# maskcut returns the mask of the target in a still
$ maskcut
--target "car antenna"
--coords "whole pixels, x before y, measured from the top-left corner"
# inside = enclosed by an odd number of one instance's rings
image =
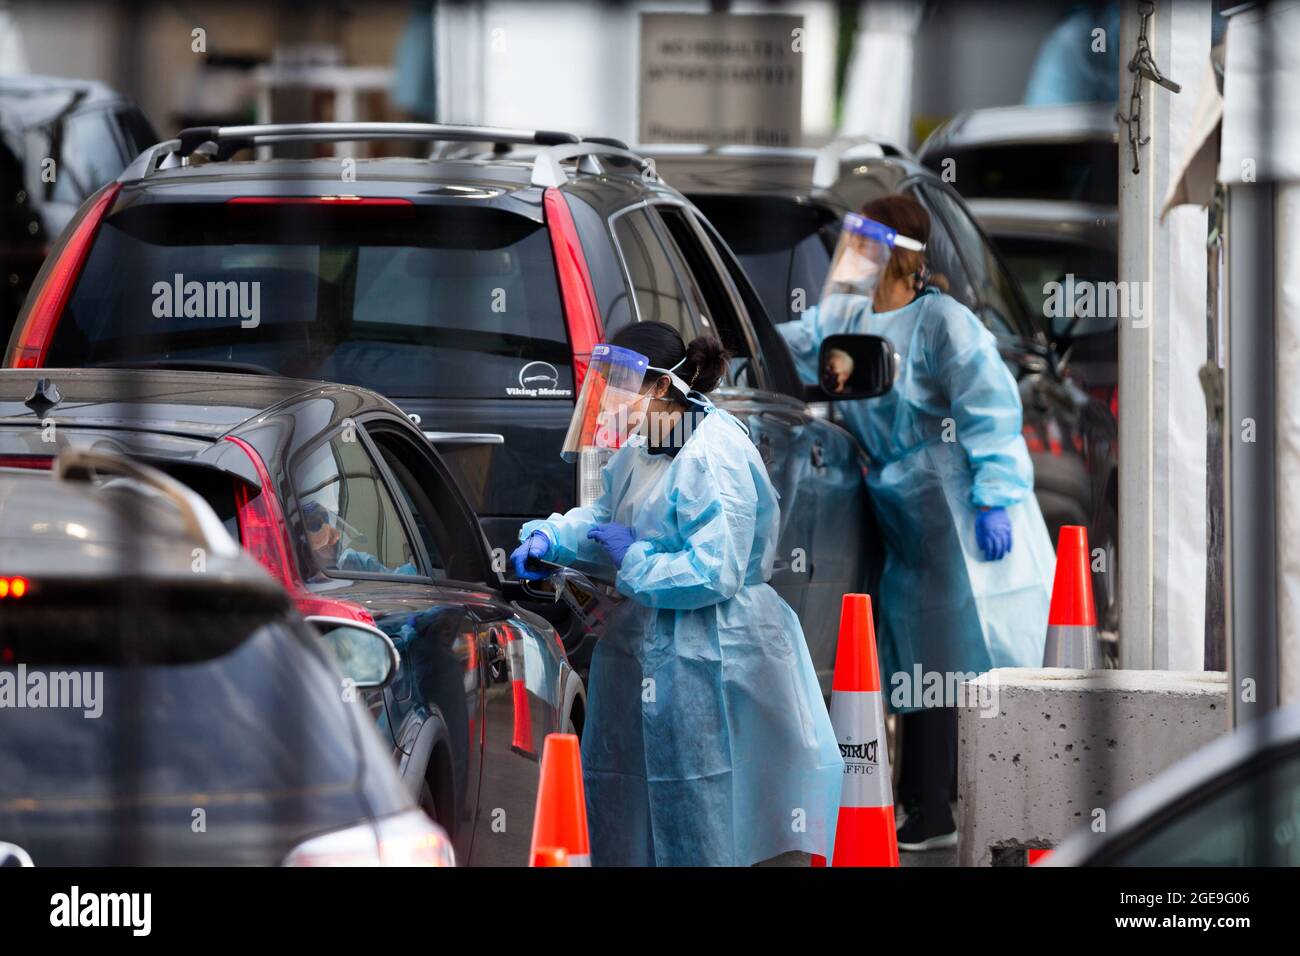
[[[38,417],[43,419],[50,410],[62,401],[62,396],[60,390],[50,377],[43,377],[38,379],[31,394],[26,400],[24,404],[31,409]]]

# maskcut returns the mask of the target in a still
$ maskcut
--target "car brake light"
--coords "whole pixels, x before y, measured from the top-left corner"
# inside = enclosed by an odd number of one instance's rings
[[[11,597],[16,599],[24,597],[28,590],[28,580],[22,577],[5,578],[0,576],[0,600]]]
[[[317,196],[238,196],[226,200],[226,204],[230,206],[314,205],[318,206],[384,208],[413,208],[414,204],[409,199],[398,197],[364,197],[353,195],[321,195]]]
[[[289,853],[282,865],[297,867],[328,866],[386,866],[455,867],[454,849],[445,831],[419,810],[412,810],[317,836],[300,844]]]
[[[575,384],[580,389],[588,366],[590,353],[602,336],[601,322],[589,270],[571,211],[562,193],[554,186],[544,191],[544,208],[554,256],[573,357]]]
[[[84,215],[73,226],[56,259],[51,262],[23,323],[19,335],[6,363],[9,368],[38,368],[43,365],[58,321],[76,283],[99,228],[120,192],[120,183],[111,183],[89,201]]]
[[[0,456],[0,467],[45,470],[51,469],[53,464],[53,457],[49,456],[23,455]]]
[[[273,491],[270,475],[260,455],[247,441],[229,435],[226,439],[241,448],[249,456],[262,488],[256,489],[243,482],[238,482],[235,491],[237,519],[243,546],[289,593],[298,611],[304,616],[340,617],[373,625],[373,616],[362,607],[352,602],[320,596],[308,590],[297,571],[293,558],[293,547],[280,504]]]

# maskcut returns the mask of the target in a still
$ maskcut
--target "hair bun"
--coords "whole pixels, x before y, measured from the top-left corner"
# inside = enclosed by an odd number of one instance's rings
[[[705,334],[695,338],[686,346],[686,361],[683,370],[683,376],[693,390],[703,393],[707,393],[715,389],[723,379],[727,371],[730,354],[716,336]]]

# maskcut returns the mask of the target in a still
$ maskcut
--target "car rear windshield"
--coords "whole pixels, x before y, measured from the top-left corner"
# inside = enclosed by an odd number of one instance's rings
[[[827,209],[780,197],[713,195],[696,195],[693,200],[729,245],[750,278],[768,314],[775,323],[800,318],[802,312],[818,302],[838,229],[837,217]]]
[[[24,846],[39,864],[174,863],[197,858],[217,863],[277,863],[305,835],[352,824],[369,813],[384,814],[401,808],[403,801],[395,786],[372,781],[371,774],[384,770],[385,752],[339,693],[341,677],[307,635],[284,620],[231,607],[223,611],[159,606],[137,599],[129,604],[9,608],[0,624],[0,694],[8,694],[0,745],[0,837]],[[129,653],[68,655],[68,650],[89,648],[95,641],[123,646]],[[203,831],[190,825],[203,818]]]
[[[942,151],[926,156],[923,163],[941,175],[950,170],[956,177],[952,182],[965,199],[1019,199],[1066,200],[1115,205],[1118,200],[1118,160],[1116,143],[1101,141],[973,147]],[[943,164],[950,158],[954,163],[946,169]]]
[[[571,388],[572,363],[548,235],[541,224],[499,209],[438,206],[331,206],[289,203],[153,204],[121,210],[104,224],[53,340],[46,362],[63,366],[172,362],[253,367],[290,376],[342,382],[372,388],[394,397],[521,397],[520,370],[535,361],[555,366],[560,389]]]

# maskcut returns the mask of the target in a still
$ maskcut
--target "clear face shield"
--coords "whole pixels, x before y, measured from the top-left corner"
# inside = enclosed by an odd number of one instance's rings
[[[855,213],[847,213],[844,218],[840,234],[820,302],[835,294],[850,294],[872,298],[895,247],[920,252],[925,250],[924,244],[912,238],[898,234],[893,228]]]
[[[640,393],[649,365],[648,359],[636,351],[599,343],[593,349],[588,369],[579,394],[561,452],[562,458],[567,462],[576,462],[587,452],[611,452],[623,446],[639,429],[645,414],[646,397]]]

